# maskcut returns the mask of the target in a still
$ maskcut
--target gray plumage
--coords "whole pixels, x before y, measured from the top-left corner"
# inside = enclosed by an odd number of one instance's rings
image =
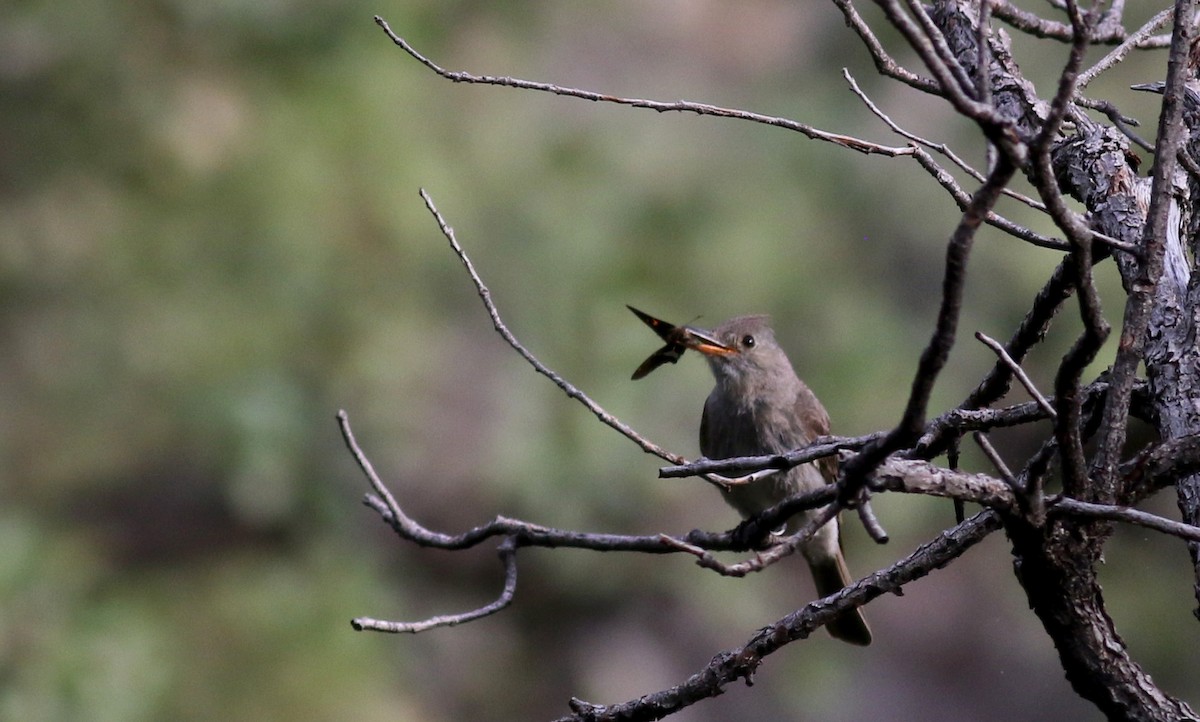
[[[831,429],[828,414],[811,390],[799,379],[786,355],[779,346],[766,316],[743,316],[729,320],[709,332],[713,339],[727,346],[725,350],[697,347],[706,357],[717,384],[705,402],[700,431],[700,450],[707,459],[781,453],[806,445]],[[801,491],[816,489],[837,479],[837,461],[831,456],[744,485],[731,487],[723,496],[743,517],[749,517]],[[840,546],[838,523],[836,517],[800,549],[813,573],[818,593],[823,597],[838,591],[851,581]],[[827,626],[833,636],[853,644],[870,644],[871,632],[858,608],[843,615]],[[787,534],[796,532],[812,512],[794,516],[787,525]]]

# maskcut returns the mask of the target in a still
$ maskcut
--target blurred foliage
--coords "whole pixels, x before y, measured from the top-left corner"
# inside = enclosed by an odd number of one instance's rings
[[[492,332],[474,292],[415,193],[425,186],[458,231],[512,328],[534,352],[617,414],[663,444],[690,455],[708,372],[691,357],[635,385],[627,376],[656,342],[622,307],[629,302],[669,319],[713,323],[740,312],[771,312],[798,368],[826,402],[842,434],[882,429],[897,417],[936,306],[942,244],[957,218],[953,204],[909,160],[859,156],[769,128],[443,82],[399,52],[370,21],[376,13],[442,65],[661,99],[684,97],[792,117],[828,129],[896,143],[845,88],[839,69],[846,65],[883,107],[912,129],[981,159],[976,135],[934,103],[880,80],[833,8],[772,0],[575,5],[412,2],[394,6],[324,0],[88,3],[12,2],[0,9],[0,608],[0,718],[25,720],[528,719],[560,715],[569,696],[614,702],[672,684],[812,594],[788,572],[733,582],[701,572],[685,560],[526,551],[516,605],[497,618],[403,639],[352,633],[347,620],[358,614],[408,619],[477,607],[499,591],[500,573],[490,549],[455,556],[401,546],[358,501],[365,489],[335,431],[334,410],[346,407],[365,448],[411,512],[428,525],[456,532],[500,513],[578,529],[647,532],[729,527],[736,520],[708,488],[654,479],[657,465],[532,373]],[[1032,719],[1086,718],[1012,578],[1003,541],[995,538],[951,568],[870,607],[879,640],[869,651],[846,649],[821,636],[770,659],[753,690],[739,689],[678,716],[677,720],[859,718]],[[1178,631],[1190,624],[1187,559],[1181,545],[1149,534],[1118,534],[1108,573],[1118,622],[1153,674],[1178,694],[1196,696],[1195,650]],[[1006,338],[1058,257],[986,230],[975,254],[963,329]],[[893,561],[952,520],[948,506],[926,500],[880,499],[877,507],[894,543],[876,548],[848,524],[853,569],[861,573]],[[938,389],[937,404],[955,404],[993,361],[987,351],[964,340]],[[1030,369],[1043,384],[1079,326],[1067,312]],[[1119,72],[1137,80],[1161,78],[1164,53],[1144,53]],[[1154,128],[1154,105],[1116,86],[1109,95]],[[1051,79],[1066,50],[1017,45]],[[1122,301],[1111,270],[1104,270],[1109,317],[1117,320]],[[1045,223],[1011,202],[1004,210],[1046,231]],[[1005,440],[1015,459],[1033,440],[1020,434]]]

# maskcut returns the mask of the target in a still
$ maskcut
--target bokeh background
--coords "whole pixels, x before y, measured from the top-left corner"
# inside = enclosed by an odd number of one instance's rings
[[[568,697],[614,703],[671,685],[813,596],[799,561],[744,580],[721,579],[684,559],[525,550],[515,605],[491,619],[411,638],[352,632],[348,619],[361,615],[408,620],[477,607],[497,595],[502,580],[492,547],[452,555],[401,544],[360,501],[367,487],[342,446],[333,415],[346,408],[366,451],[412,516],[439,530],[458,532],[500,514],[586,531],[647,533],[730,528],[734,514],[701,482],[656,480],[658,465],[532,372],[493,332],[473,289],[416,194],[428,188],[485,277],[508,324],[536,355],[658,443],[691,456],[708,371],[692,356],[635,384],[628,375],[658,341],[623,308],[627,302],[676,322],[715,323],[737,313],[770,312],[797,367],[826,403],[838,434],[870,433],[896,420],[936,309],[943,243],[958,217],[951,201],[910,160],[867,157],[767,126],[637,110],[441,80],[397,50],[370,19],[377,14],[443,66],[665,100],[686,98],[790,117],[823,128],[900,145],[845,87],[844,66],[897,121],[981,163],[979,136],[935,102],[879,77],[832,5],[777,0],[574,3],[127,0],[121,3],[9,2],[0,9],[0,718],[15,720],[543,720],[565,713]],[[751,690],[738,685],[675,720],[1098,719],[1071,691],[1012,574],[1009,553],[998,535],[955,564],[869,607],[878,642],[864,651],[819,636],[769,657]],[[1157,535],[1120,529],[1103,572],[1112,612],[1136,656],[1169,691],[1200,699],[1189,568],[1183,545]],[[1059,256],[985,229],[973,257],[962,338],[934,398],[938,410],[960,401],[993,360],[971,332],[1006,338]],[[953,521],[948,503],[881,497],[875,506],[893,541],[876,547],[853,522],[845,525],[851,568],[862,574],[897,560]],[[1128,83],[1162,78],[1166,52],[1141,53],[1092,88],[1154,128],[1156,99],[1128,91]],[[1034,378],[1049,388],[1053,366],[1080,328],[1071,309],[1029,363]],[[1017,41],[1030,78],[1049,89],[1066,50]],[[1111,266],[1100,269],[1109,318],[1119,321],[1122,298]],[[1016,465],[1045,428],[998,439]],[[1003,211],[1047,232],[1046,223],[1009,201]],[[1149,508],[1174,513],[1166,494]]]

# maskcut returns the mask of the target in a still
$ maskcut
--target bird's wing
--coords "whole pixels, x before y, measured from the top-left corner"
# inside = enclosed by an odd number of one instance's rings
[[[830,434],[831,423],[827,412],[812,392],[805,387],[795,405],[795,418],[800,428],[809,431],[803,436],[808,436],[803,443],[811,443],[816,437]],[[817,460],[815,464],[821,472],[827,483],[832,483],[836,481],[838,474],[838,460],[835,454]]]
[[[715,451],[715,445],[713,440],[710,436],[711,430],[709,421],[710,407],[713,402],[713,397],[711,396],[706,399],[703,410],[700,427],[699,436],[699,445],[702,456],[709,459]]]

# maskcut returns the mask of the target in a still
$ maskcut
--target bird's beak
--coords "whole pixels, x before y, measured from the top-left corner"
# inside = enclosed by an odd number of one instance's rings
[[[725,356],[738,353],[737,349],[726,345],[715,338],[710,332],[689,326],[682,328],[684,335],[684,342],[687,347],[709,356]]]

